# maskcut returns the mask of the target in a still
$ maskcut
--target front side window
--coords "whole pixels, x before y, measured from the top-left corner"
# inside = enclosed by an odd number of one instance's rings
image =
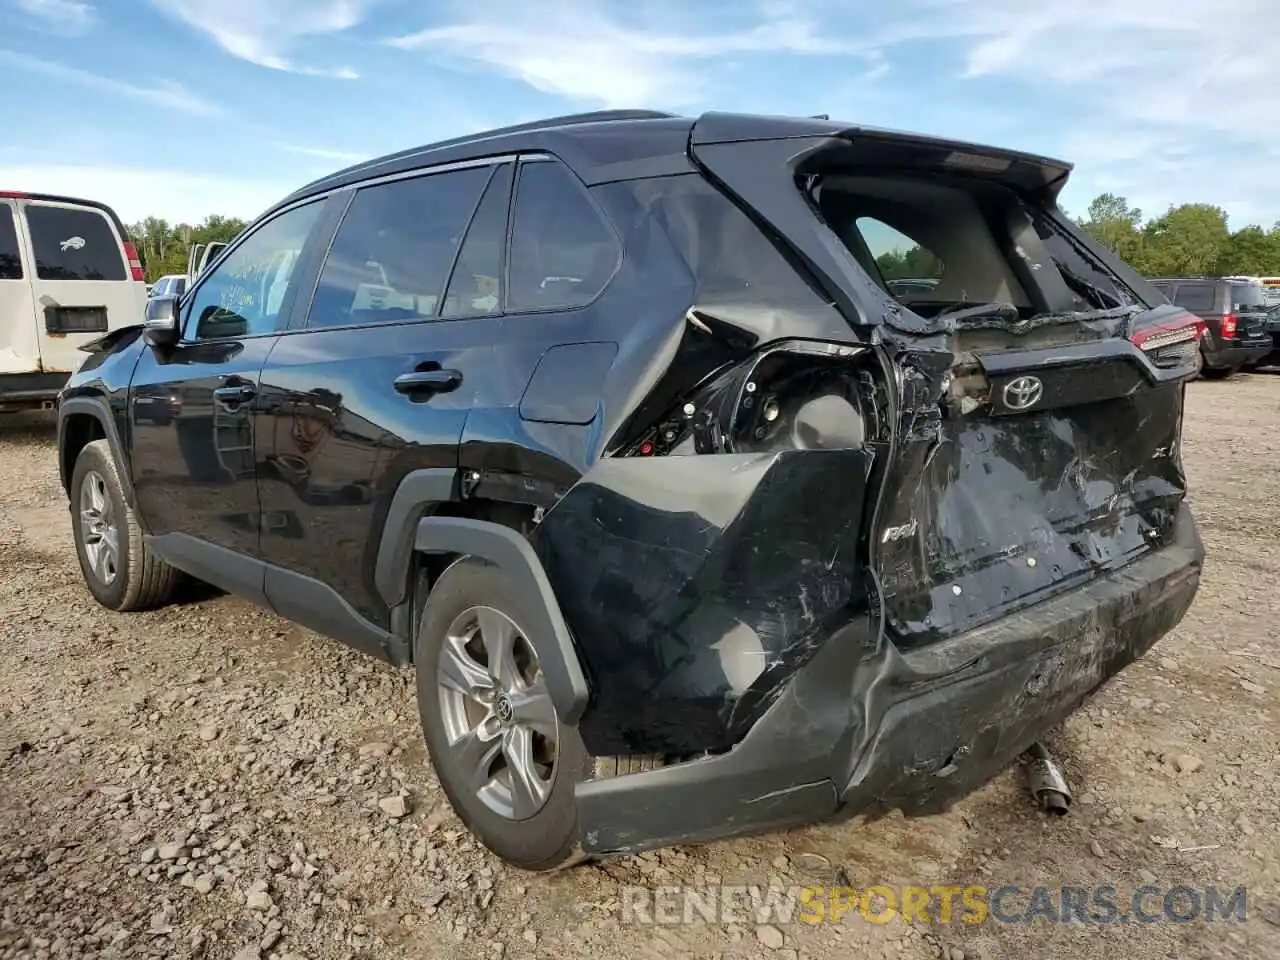
[[[308,238],[322,213],[323,201],[316,201],[274,217],[239,244],[217,267],[204,277],[188,309],[188,331],[194,330],[194,339],[256,336],[276,332],[283,324],[282,309],[293,280],[296,266]]]
[[[509,273],[508,308],[511,312],[581,307],[593,301],[616,272],[619,259],[618,241],[612,229],[604,220],[577,178],[559,162],[541,161],[521,165],[514,208]]]
[[[492,172],[490,167],[472,167],[365,187],[356,193],[337,232],[323,267],[308,319],[309,328],[434,319],[461,241]]]
[[[14,216],[12,207],[6,203],[0,203],[0,280],[23,280],[23,271]]]
[[[26,205],[26,218],[36,261],[36,273],[39,280],[72,281],[125,281],[128,277],[121,242],[105,216],[97,210],[37,204]]]

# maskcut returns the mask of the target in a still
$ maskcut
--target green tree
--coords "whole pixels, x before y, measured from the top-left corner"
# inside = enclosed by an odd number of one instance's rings
[[[1280,275],[1280,229],[1273,227],[1271,231],[1265,231],[1258,225],[1249,225],[1231,234],[1221,253],[1217,268],[1218,272],[1225,275],[1250,275],[1257,276]]]
[[[905,250],[890,250],[876,258],[876,262],[885,280],[912,278],[939,278],[942,274],[942,265],[940,260],[928,250],[917,245]]]
[[[1147,224],[1143,232],[1143,248],[1142,267],[1148,274],[1169,276],[1210,274],[1214,272],[1227,247],[1230,235],[1225,212],[1219,207],[1201,203],[1188,203],[1168,210],[1163,216]]]
[[[244,220],[214,214],[209,216],[199,225],[180,224],[172,225],[163,219],[149,217],[130,226],[129,233],[138,250],[149,283],[167,274],[180,274],[186,271],[191,246],[196,243],[230,242],[244,230],[246,224]]]
[[[1095,198],[1090,204],[1081,226],[1098,241],[1128,263],[1139,266],[1143,258],[1142,211],[1135,207],[1130,207],[1126,199],[1111,193],[1104,193]]]

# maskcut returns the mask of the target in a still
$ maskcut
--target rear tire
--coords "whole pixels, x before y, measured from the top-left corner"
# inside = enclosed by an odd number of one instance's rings
[[[1221,380],[1229,378],[1237,372],[1237,368],[1230,367],[1224,368],[1210,368],[1206,367],[1201,369],[1201,375],[1204,379],[1211,380]]]
[[[98,602],[109,609],[121,612],[141,610],[161,605],[170,598],[180,573],[153,553],[145,542],[141,527],[133,510],[125,501],[120,474],[108,441],[101,439],[87,444],[77,456],[70,484],[70,504],[77,557],[88,589]]]
[[[507,576],[497,567],[471,558],[453,564],[433,586],[419,625],[414,648],[418,704],[429,755],[445,793],[458,817],[489,850],[514,867],[532,871],[555,870],[581,861],[574,787],[586,775],[589,759],[576,730],[561,723],[547,697],[541,704],[538,723],[526,727],[510,713],[520,691],[543,691],[536,666],[540,652],[521,626],[534,620]],[[495,664],[493,630],[485,637],[485,624],[500,623],[513,653],[509,661],[520,678],[508,684],[503,678],[513,672]],[[516,770],[526,771],[536,766],[540,776],[533,791],[515,791]],[[535,727],[555,736],[554,750],[549,749],[550,736],[527,732]],[[464,673],[468,694],[453,684]],[[468,756],[463,750],[466,744],[476,744],[477,752]],[[534,743],[521,754],[520,743]],[[517,690],[507,699],[504,691]],[[526,776],[518,782],[535,782]]]

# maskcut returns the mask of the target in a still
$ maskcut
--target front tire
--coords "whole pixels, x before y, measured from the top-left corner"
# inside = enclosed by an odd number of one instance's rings
[[[70,503],[76,552],[87,587],[98,602],[109,609],[122,612],[141,610],[161,605],[169,599],[179,576],[178,572],[154,554],[144,541],[141,528],[134,512],[125,501],[120,475],[108,441],[101,439],[85,445],[76,459],[70,485]]]
[[[575,730],[560,723],[543,683],[537,647],[521,627],[534,619],[500,568],[471,558],[452,565],[433,586],[420,623],[414,649],[419,710],[429,754],[444,791],[457,815],[487,848],[512,866],[531,871],[553,870],[574,863],[579,843],[574,786],[583,777],[589,758]]]

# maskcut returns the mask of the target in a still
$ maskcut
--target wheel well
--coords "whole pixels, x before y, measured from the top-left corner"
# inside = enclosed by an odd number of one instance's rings
[[[498,524],[519,532],[526,537],[530,536],[534,528],[534,506],[477,498],[441,503],[430,515],[466,518]],[[409,570],[409,595],[412,606],[412,625],[416,629],[432,587],[448,567],[461,558],[458,554],[426,554],[414,551]],[[408,653],[412,660],[412,643]]]
[[[60,469],[64,490],[69,492],[71,479],[77,458],[85,446],[96,440],[105,439],[106,434],[102,424],[97,418],[89,414],[71,414],[65,418],[62,434],[63,440],[60,452]]]

